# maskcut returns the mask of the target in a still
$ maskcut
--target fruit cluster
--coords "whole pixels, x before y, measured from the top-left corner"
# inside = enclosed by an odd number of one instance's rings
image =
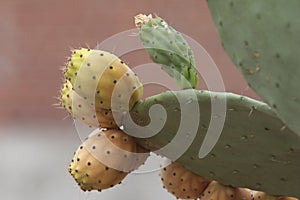
[[[73,51],[73,55],[69,58],[64,74],[66,80],[61,91],[61,106],[65,108],[72,117],[86,124],[91,127],[98,127],[97,134],[93,133],[83,142],[75,153],[74,157],[69,167],[69,171],[84,192],[85,191],[106,189],[119,183],[125,178],[127,174],[136,169],[145,162],[150,152],[137,145],[133,137],[120,130],[118,124],[120,125],[122,116],[124,112],[128,112],[141,97],[143,93],[143,87],[138,78],[126,64],[113,54],[104,51],[82,48]]]

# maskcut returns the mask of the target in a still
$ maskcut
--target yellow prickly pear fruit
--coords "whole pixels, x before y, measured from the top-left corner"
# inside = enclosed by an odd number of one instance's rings
[[[93,50],[83,48],[75,50],[68,63],[65,72],[66,79],[69,80],[72,85],[74,90],[81,96],[97,108],[108,109],[112,109],[118,111],[129,111],[136,102],[142,97],[143,91],[143,87],[138,78],[130,68],[121,60],[116,56],[108,52],[97,50]]]
[[[298,200],[297,198],[289,197],[277,196],[273,196],[268,194],[264,192],[259,191],[255,193],[253,199],[254,200]]]
[[[115,121],[114,122],[114,117],[111,110],[109,109],[103,109],[99,108],[98,110],[95,110],[94,106],[88,103],[88,101],[80,96],[72,89],[72,85],[68,79],[61,90],[61,99],[60,97],[61,106],[65,108],[71,116],[80,121],[92,127],[112,128],[116,128],[118,127]],[[117,116],[116,114],[115,117]]]
[[[212,181],[204,191],[202,195],[201,196],[201,200],[250,200],[252,199],[251,194],[249,189],[243,188],[236,188],[222,185],[215,181]]]
[[[178,198],[185,199],[197,199],[208,185],[210,181],[196,174],[185,168],[181,165],[177,163],[173,162],[173,163],[161,169],[160,176],[163,183],[164,188]]]
[[[127,174],[136,169],[143,164],[149,155],[149,153],[144,153],[145,149],[141,154],[141,147],[138,146],[132,137],[117,129],[112,129],[108,130],[100,130],[92,133],[77,150],[69,167],[69,171],[80,187],[84,191],[98,190],[100,191],[114,186],[115,185],[120,183],[125,178]]]

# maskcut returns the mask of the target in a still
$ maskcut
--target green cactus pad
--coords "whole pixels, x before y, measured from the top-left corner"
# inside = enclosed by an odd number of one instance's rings
[[[192,88],[197,88],[198,78],[195,69],[195,62],[194,57],[192,51],[187,42],[179,32],[165,22],[162,18],[158,17],[152,18],[151,16],[139,15],[135,19],[143,18],[140,20],[146,20],[139,23],[140,27],[140,38],[152,61],[161,65],[163,70],[176,80],[178,85],[181,89]]]
[[[283,1],[279,0],[208,0],[210,11],[224,48],[231,59],[236,65],[245,77],[249,84],[257,93],[261,97],[271,106],[278,115],[287,125],[290,128],[300,135],[300,94],[299,90],[300,82],[300,57],[299,55],[300,39],[299,35],[300,31],[300,14],[299,10],[300,6],[300,1],[296,0]]]
[[[178,131],[181,126],[182,119],[190,120],[192,124],[197,124],[196,135],[192,143],[181,155],[177,161],[194,172],[209,179],[215,180],[225,185],[229,185],[237,187],[245,187],[266,192],[273,195],[279,195],[300,197],[299,183],[300,177],[300,137],[284,125],[282,121],[276,117],[275,113],[267,104],[242,96],[230,93],[225,93],[202,91],[198,91],[189,89],[175,92],[167,92],[150,97],[141,102],[137,103],[131,112],[132,118],[127,117],[124,121],[124,127],[126,132],[139,138],[138,141],[143,147],[154,150],[170,145],[171,148],[166,152],[158,150],[156,153],[168,157],[173,157],[172,152],[177,152],[184,148],[188,137],[193,137],[193,128],[188,127],[186,132]],[[211,115],[212,111],[212,103],[223,102],[227,101],[225,121],[221,136],[211,152],[205,157],[201,159],[198,156],[201,145],[206,135],[212,121],[223,117],[216,115]],[[165,120],[162,113],[155,113],[152,109],[158,105],[164,106],[166,116]],[[157,131],[153,129],[163,125],[157,134],[147,138],[147,134]],[[194,112],[199,108],[200,112],[200,121],[194,118],[198,114]],[[174,143],[175,137],[181,133],[181,139]],[[130,122],[131,119],[137,124],[142,126],[140,129]],[[199,107],[189,105],[196,103]],[[155,125],[150,126],[151,122]],[[191,98],[195,95],[195,99]]]

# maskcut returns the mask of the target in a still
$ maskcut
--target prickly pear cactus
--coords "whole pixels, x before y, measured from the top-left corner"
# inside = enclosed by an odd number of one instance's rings
[[[300,192],[298,188],[300,177],[300,138],[296,134],[286,127],[267,104],[234,94],[203,91],[198,91],[189,89],[175,92],[170,91],[150,97],[139,103],[132,109],[131,116],[135,123],[141,126],[145,126],[143,134],[151,134],[155,131],[156,127],[151,125],[152,121],[157,119],[164,122],[160,114],[150,113],[151,119],[149,116],[149,111],[151,107],[157,104],[161,105],[165,109],[166,115],[165,123],[160,131],[155,135],[148,138],[144,135],[138,141],[142,146],[153,151],[160,149],[171,143],[169,151],[156,151],[162,155],[172,159],[172,153],[180,151],[188,140],[186,139],[192,136],[193,130],[190,128],[184,131],[180,131],[182,127],[187,125],[181,124],[182,117],[186,117],[199,125],[192,143],[187,149],[182,150],[182,155],[176,162],[180,163],[188,169],[208,179],[216,180],[222,184],[238,187],[245,187],[256,190],[262,190],[274,195],[279,195],[300,197]],[[205,158],[201,159],[198,156],[199,150],[212,120],[219,118],[216,116],[211,117],[212,111],[211,106],[213,101],[219,101],[225,98],[227,102],[226,113],[226,118],[222,133],[217,143],[211,152]],[[197,97],[197,101],[201,114],[200,119],[197,123],[191,116],[196,108],[190,105],[196,100],[190,99],[195,93]],[[136,130],[141,134],[141,130],[136,128],[129,119],[124,119],[125,132],[137,135]],[[179,140],[174,141],[174,137],[181,135]],[[179,103],[177,99],[181,99],[182,104]],[[187,116],[181,114],[188,113]]]
[[[299,50],[300,40],[299,34],[300,30],[300,14],[299,9],[300,5],[300,1],[296,0],[283,1],[279,0],[246,0],[242,1],[238,0],[208,0],[210,11],[224,48],[229,56],[244,76],[248,82],[249,86],[253,88],[257,93],[261,97],[270,105],[287,126],[293,130],[300,136],[300,94],[299,90],[300,80],[300,58],[298,54]]]
[[[297,115],[298,94],[291,95],[295,85],[287,82],[286,75],[279,73],[278,67],[288,63],[287,69],[291,70],[295,60],[287,61],[290,55],[285,45],[283,49],[272,47],[274,36],[268,37],[262,34],[263,27],[257,29],[258,34],[265,40],[256,41],[253,33],[244,34],[244,30],[236,30],[237,41],[244,37],[242,45],[231,40],[232,44],[225,43],[243,71],[249,73],[248,82],[271,75],[272,79],[258,81],[254,84],[260,93],[266,92],[264,97],[270,105],[235,94],[194,90],[198,80],[194,68],[193,53],[181,35],[160,17],[142,16],[136,17],[136,24],[140,29],[140,36],[152,60],[162,65],[164,70],[175,79],[182,91],[170,91],[140,100],[142,93],[142,87],[138,79],[122,61],[115,56],[104,51],[83,49],[77,50],[70,59],[65,74],[67,82],[78,96],[96,109],[111,109],[111,102],[117,82],[122,89],[117,91],[116,109],[121,112],[122,127],[110,127],[101,135],[91,135],[78,149],[69,168],[71,174],[83,190],[102,190],[113,186],[123,180],[127,174],[142,164],[147,158],[149,150],[170,159],[175,163],[161,170],[161,176],[166,189],[178,197],[190,198],[213,199],[247,200],[251,198],[248,188],[265,192],[271,198],[286,196],[300,197],[298,186],[300,178],[300,132],[295,133],[289,127],[297,131],[298,125],[292,120],[287,126],[277,117],[277,113],[286,121],[293,116],[286,113],[293,108]],[[262,19],[270,17],[274,11],[280,11],[268,0],[271,8],[267,8],[266,3],[253,4],[249,1],[219,1],[215,0],[212,7],[227,2],[230,8],[226,8],[219,14],[225,14],[219,24],[222,28],[231,23],[228,16],[240,12],[241,17],[234,20],[238,21],[244,19],[248,24],[247,17],[254,11],[261,11],[255,15],[257,23],[267,24]],[[202,147],[207,148],[206,138],[207,134],[214,134],[216,144],[206,156],[200,156]],[[67,96],[72,93],[65,87],[62,92],[61,104],[74,116],[74,111]],[[285,107],[281,105],[283,98],[279,98],[279,94],[271,90],[272,84],[280,91],[289,88],[284,94],[295,101]],[[295,21],[289,22],[290,37],[294,37],[295,32],[293,28]],[[130,159],[128,154],[143,153],[139,159]],[[292,16],[281,15],[280,23]],[[89,112],[79,112],[78,116],[90,116]],[[293,74],[289,71],[287,76],[295,83]],[[115,166],[109,167],[106,162],[102,162],[103,158]],[[275,61],[271,59],[272,52],[276,52]],[[215,127],[221,127],[219,136]],[[266,46],[274,48],[268,53]],[[125,149],[127,153],[119,152],[120,148]],[[237,46],[241,52],[232,51]],[[194,182],[197,175],[202,178]],[[230,9],[234,9],[234,12],[225,13]],[[274,65],[274,73],[269,70]],[[252,23],[251,31],[256,30]],[[207,186],[209,180],[215,180]],[[250,54],[255,58],[249,60]],[[253,197],[260,199],[263,195]],[[296,1],[290,1],[295,5]],[[124,82],[119,81],[123,77]],[[94,158],[92,152],[96,153]],[[289,8],[290,4],[284,8]]]
[[[195,63],[193,53],[187,42],[179,32],[169,25],[162,18],[158,17],[153,18],[150,14],[148,16],[140,14],[135,17],[135,25],[139,28],[140,32],[139,31],[140,38],[143,43],[145,48],[153,62],[157,63],[161,65],[163,70],[176,80],[178,85],[181,89],[192,88],[196,88],[198,81],[198,77],[195,70]]]

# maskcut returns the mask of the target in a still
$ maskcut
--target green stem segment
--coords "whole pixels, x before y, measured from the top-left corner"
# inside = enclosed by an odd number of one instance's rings
[[[195,70],[195,62],[194,58],[193,53],[187,42],[179,32],[165,22],[162,18],[158,17],[152,18],[152,15],[147,16],[142,14],[135,16],[135,21],[136,25],[140,30],[140,38],[143,43],[145,48],[153,62],[161,65],[163,70],[168,73],[171,77],[175,79],[180,89],[196,88],[198,83],[198,77]]]

